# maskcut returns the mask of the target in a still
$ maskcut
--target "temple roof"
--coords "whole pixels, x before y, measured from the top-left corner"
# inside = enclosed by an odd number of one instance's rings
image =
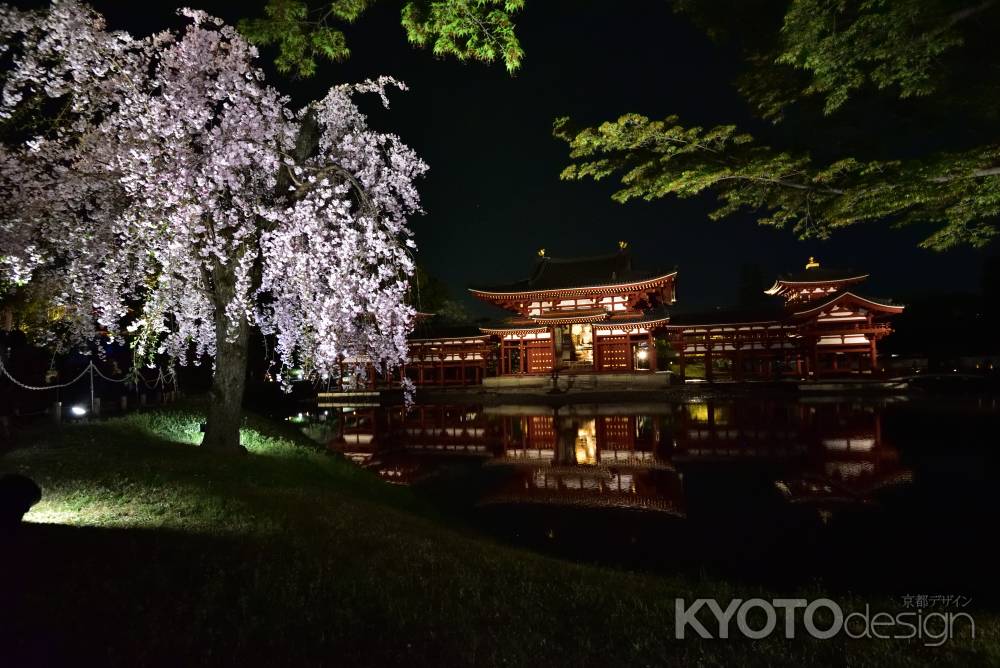
[[[684,309],[676,307],[672,308],[669,326],[711,325],[718,324],[782,321],[787,315],[783,300],[779,298],[761,300],[759,304],[748,306],[737,305],[712,309]]]
[[[789,283],[812,282],[834,282],[853,279],[862,279],[870,275],[864,272],[847,269],[817,267],[797,272],[784,274],[778,277],[777,281]]]
[[[409,340],[451,339],[480,337],[482,333],[477,325],[439,323],[429,320],[422,320],[418,318],[413,331],[408,335]]]
[[[522,317],[512,317],[500,320],[493,320],[479,324],[479,331],[484,334],[495,334],[540,332],[547,332],[547,326],[536,322],[534,320]]]
[[[625,328],[654,323],[659,324],[665,323],[670,320],[676,307],[669,307],[662,305],[645,311],[634,317],[621,317],[615,316],[594,325],[603,328]]]
[[[893,303],[892,299],[864,296],[848,291],[843,291],[832,295],[827,299],[817,300],[801,305],[792,314],[796,316],[806,315],[826,308],[837,302],[850,300],[864,303],[876,310],[892,313],[898,313],[904,310],[903,305]]]
[[[855,283],[860,282],[867,278],[869,274],[851,269],[830,268],[822,267],[810,257],[810,262],[803,271],[788,273],[778,276],[772,286],[765,291],[766,294],[772,295],[781,293],[786,285],[793,284],[803,284],[846,283]]]
[[[545,256],[538,258],[529,278],[507,284],[469,287],[473,292],[499,293],[519,293],[601,286],[625,285],[667,276],[675,272],[674,269],[656,271],[632,269],[631,253],[625,250],[609,255],[581,258],[557,258]]]

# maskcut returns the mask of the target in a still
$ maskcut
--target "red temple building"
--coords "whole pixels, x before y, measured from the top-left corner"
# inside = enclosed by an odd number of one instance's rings
[[[669,321],[666,307],[674,303],[676,270],[644,271],[634,268],[626,243],[620,243],[620,251],[612,255],[573,259],[551,258],[542,250],[529,278],[511,284],[469,288],[475,297],[504,309],[512,314],[506,321],[494,327],[482,328],[482,332],[493,336],[499,343],[496,375],[551,373],[554,368],[600,372],[654,371],[657,367],[654,331]]]
[[[417,327],[408,339],[409,350],[408,364],[397,372],[419,385],[469,385],[481,384],[488,371],[488,363],[492,355],[493,346],[488,335],[473,326],[465,327],[435,327],[424,324],[428,319],[428,314],[418,314]]]
[[[804,271],[779,277],[754,306],[691,313],[676,305],[677,269],[643,270],[635,267],[627,243],[619,242],[619,251],[611,255],[569,259],[549,257],[543,249],[526,279],[507,284],[471,287],[470,294],[509,313],[504,320],[490,326],[458,332],[431,332],[420,326],[411,338],[410,363],[402,372],[420,385],[479,384],[488,374],[500,377],[580,373],[641,375],[670,371],[679,379],[734,380],[879,373],[878,342],[892,331],[889,319],[904,309],[888,300],[863,296],[854,290],[869,276],[865,273],[827,269],[811,257]]]
[[[782,276],[766,292],[760,306],[695,313],[674,313],[665,327],[671,348],[677,354],[678,373],[684,378],[690,365],[695,364],[703,377],[710,381],[721,375],[738,381],[750,377],[765,378],[877,373],[879,369],[877,346],[879,340],[893,331],[888,319],[902,312],[904,308],[887,300],[862,296],[852,291],[869,276],[863,273],[822,268],[814,258],[810,258],[803,272]]]

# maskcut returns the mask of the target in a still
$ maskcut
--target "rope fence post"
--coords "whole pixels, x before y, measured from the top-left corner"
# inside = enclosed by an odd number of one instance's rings
[[[94,376],[94,364],[92,360],[88,366],[90,374],[90,403],[91,415],[95,416],[98,414],[95,410]]]

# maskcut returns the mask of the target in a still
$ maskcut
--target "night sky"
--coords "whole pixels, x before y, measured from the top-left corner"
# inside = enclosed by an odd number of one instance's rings
[[[520,16],[517,30],[527,55],[520,72],[512,78],[502,65],[464,64],[409,47],[399,20],[399,3],[378,2],[346,35],[354,56],[343,64],[322,63],[314,79],[297,81],[274,73],[267,49],[261,62],[270,75],[270,82],[302,104],[323,94],[329,85],[387,74],[406,81],[412,90],[392,96],[392,110],[383,114],[374,103],[364,104],[377,128],[395,131],[425,159],[431,170],[420,186],[427,214],[414,220],[420,263],[478,312],[491,312],[465,295],[467,285],[510,282],[526,276],[540,247],[553,257],[611,253],[621,238],[630,242],[638,267],[678,267],[678,302],[686,306],[720,306],[736,301],[741,267],[747,263],[759,265],[768,281],[777,273],[802,269],[807,257],[814,254],[826,266],[850,267],[872,272],[864,291],[871,295],[904,297],[924,292],[978,291],[983,258],[996,250],[961,249],[939,254],[917,248],[927,229],[891,230],[888,225],[856,226],[827,241],[800,242],[788,231],[758,226],[750,216],[709,221],[714,198],[616,204],[610,198],[616,182],[561,182],[558,175],[567,162],[567,146],[551,136],[552,120],[561,115],[591,125],[631,111],[659,118],[675,112],[687,124],[735,123],[749,128],[750,116],[731,84],[740,62],[734,53],[711,43],[699,30],[658,2],[561,2],[534,0]],[[140,34],[179,23],[172,11],[177,3],[118,2],[95,3],[113,25]],[[256,3],[187,2],[231,21],[256,12]]]

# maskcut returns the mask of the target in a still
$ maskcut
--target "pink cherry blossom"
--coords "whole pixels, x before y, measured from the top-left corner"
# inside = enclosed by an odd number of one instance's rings
[[[184,29],[141,38],[107,30],[102,16],[75,0],[56,0],[46,10],[24,11],[0,6],[0,55],[7,65],[0,97],[0,123],[30,129],[0,146],[0,276],[52,297],[75,344],[87,344],[103,333],[120,342],[131,331],[141,354],[163,352],[187,364],[215,354],[224,336],[234,341],[241,326],[254,325],[275,338],[281,363],[326,376],[344,361],[392,367],[403,363],[414,311],[404,302],[413,268],[409,217],[422,209],[414,182],[428,167],[397,136],[373,131],[352,99],[358,93],[376,93],[387,104],[386,89],[406,87],[390,78],[332,88],[324,98],[296,111],[255,66],[256,50],[232,28],[200,11],[180,10],[190,20]]]

